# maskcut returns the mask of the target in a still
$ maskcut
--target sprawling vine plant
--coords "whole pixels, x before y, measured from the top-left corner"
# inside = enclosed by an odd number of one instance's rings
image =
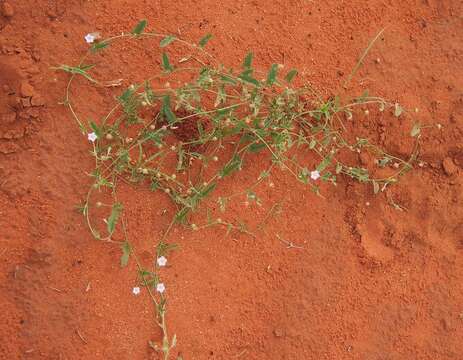
[[[371,185],[374,193],[383,191],[411,168],[417,156],[420,125],[414,125],[410,133],[417,141],[407,160],[391,155],[365,138],[357,138],[350,142],[346,139],[344,122],[351,119],[356,110],[366,112],[373,107],[382,111],[391,111],[396,117],[408,115],[399,105],[365,93],[358,97],[343,99],[337,96],[324,101],[310,85],[293,86],[298,71],[294,69],[284,72],[281,65],[274,63],[266,73],[260,72],[253,67],[253,54],[249,52],[238,69],[227,68],[204,49],[212,35],[206,35],[196,45],[175,36],[145,31],[147,23],[144,19],[129,33],[95,41],[96,35],[91,39],[92,45],[77,66],[62,65],[56,68],[71,74],[67,87],[64,101],[83,134],[87,134],[92,143],[95,168],[91,174],[92,184],[81,208],[91,232],[96,239],[112,242],[115,230],[119,227],[125,232],[125,224],[122,216],[123,204],[117,201],[117,183],[122,182],[149,186],[154,193],[161,192],[170,198],[177,209],[171,224],[156,248],[158,257],[167,255],[174,245],[165,243],[166,236],[174,224],[182,224],[196,230],[204,226],[191,222],[191,215],[201,204],[226,178],[246,167],[258,153],[265,154],[268,162],[253,185],[242,192],[249,200],[256,199],[255,187],[278,169],[285,170],[297,180],[305,184],[316,194],[320,194],[319,182],[336,184],[340,176],[346,176]],[[78,114],[72,99],[72,86],[79,75],[95,86],[122,86],[121,82],[97,80],[92,73],[93,67],[86,62],[118,41],[137,41],[142,38],[157,41],[160,49],[161,69],[154,75],[139,83],[130,84],[116,97],[114,106],[101,120],[84,122]],[[161,344],[150,344],[168,359],[177,337],[168,337],[166,319],[166,296],[155,291],[160,279],[158,267],[148,270],[142,266],[127,238],[121,244],[123,252],[121,263],[126,266],[130,256],[134,257],[138,267],[141,284],[147,288],[156,308],[156,321],[164,334]],[[365,167],[342,162],[344,152],[356,153],[367,152],[375,157],[377,166],[391,168],[388,177],[374,178]],[[208,219],[205,226],[218,225],[250,233],[244,226],[219,219]],[[95,214],[100,214],[101,209],[108,208],[105,230],[96,225]],[[170,46],[181,47],[184,57],[172,60],[167,51]],[[109,191],[113,199],[111,204],[102,203],[94,193]],[[217,198],[220,209],[225,212],[230,196]],[[319,159],[315,167],[309,168],[304,164],[307,157]]]

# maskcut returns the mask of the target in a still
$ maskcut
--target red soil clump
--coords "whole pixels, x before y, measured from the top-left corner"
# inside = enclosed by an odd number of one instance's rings
[[[263,182],[257,190],[262,206],[238,198],[229,204],[224,219],[246,222],[250,228],[260,228],[256,238],[215,228],[196,232],[176,226],[166,241],[180,245],[169,257],[168,267],[162,270],[168,299],[167,319],[171,335],[176,332],[178,341],[171,358],[194,359],[398,359],[463,360],[463,94],[463,2],[447,0],[431,0],[415,2],[391,1],[215,1],[132,1],[24,0],[0,2],[0,295],[0,359],[160,359],[147,342],[160,340],[160,333],[153,320],[154,311],[144,288],[138,297],[131,293],[137,282],[134,261],[125,268],[119,268],[120,248],[93,239],[76,207],[86,195],[92,163],[88,144],[62,103],[68,75],[51,69],[60,64],[75,64],[88,47],[83,36],[96,30],[107,36],[130,30],[142,18],[148,19],[149,27],[196,41],[208,32],[214,35],[207,48],[227,66],[239,66],[247,51],[254,50],[256,68],[268,69],[273,62],[300,69],[300,77],[314,85],[326,98],[338,93],[368,43],[380,29],[386,28],[346,91],[359,95],[364,89],[418,111],[416,116],[422,124],[442,124],[422,130],[421,164],[385,192],[375,196],[371,188],[342,177],[337,186],[322,186],[320,198],[285,174],[276,172],[272,178],[274,188]],[[154,261],[154,247],[176,211],[166,195],[123,185],[120,196],[125,205],[129,237],[146,265]],[[148,67],[159,64],[159,48],[123,47],[113,59],[106,57],[101,72],[114,78],[143,80]],[[409,132],[399,120],[380,123],[367,116],[353,119],[348,131],[365,133],[398,157],[409,152]],[[90,118],[111,107],[104,91],[81,83],[75,98],[80,111]],[[261,172],[258,161],[225,181],[227,192],[235,192]]]

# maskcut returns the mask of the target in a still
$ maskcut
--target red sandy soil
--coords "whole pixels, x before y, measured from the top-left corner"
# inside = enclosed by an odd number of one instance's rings
[[[189,359],[360,359],[365,360],[408,359],[463,359],[463,142],[463,2],[455,0],[300,1],[124,0],[11,0],[1,3],[0,30],[0,359],[158,359],[158,355],[148,346],[148,340],[159,341],[160,333],[153,322],[153,309],[145,292],[135,297],[131,291],[137,280],[134,262],[122,270],[119,265],[120,248],[93,240],[75,205],[81,202],[91,181],[85,174],[93,169],[87,138],[82,136],[66,109],[60,104],[68,76],[50,68],[59,64],[75,64],[87,47],[83,35],[98,30],[107,36],[131,29],[141,18],[147,18],[151,29],[179,34],[195,41],[208,32],[215,34],[208,50],[228,65],[238,65],[249,50],[254,50],[256,66],[266,69],[275,62],[295,67],[327,97],[338,91],[370,40],[385,26],[384,36],[374,46],[348,91],[357,95],[364,89],[418,111],[417,117],[422,124],[442,124],[442,129],[430,128],[423,131],[420,160],[424,162],[383,194],[375,196],[371,188],[343,178],[337,187],[323,186],[321,198],[283,173],[274,173],[274,189],[264,185],[257,190],[264,204],[243,206],[244,198],[232,203],[223,218],[246,221],[251,229],[261,222],[273,204],[281,203],[280,213],[266,222],[256,239],[239,233],[228,236],[219,228],[196,232],[178,227],[167,238],[181,247],[169,256],[169,265],[162,274],[167,287],[169,328],[179,339],[173,355]],[[141,189],[123,189],[130,238],[146,265],[153,261],[153,248],[170,221],[174,209],[166,197]],[[409,152],[409,127],[397,123],[377,124],[374,117],[358,117],[352,130],[368,134],[397,156]],[[158,64],[159,54],[157,49],[128,48],[108,59],[103,71],[125,78],[128,73],[143,79],[147,69]],[[75,95],[88,115],[110,104],[102,92],[89,90]],[[257,164],[225,182],[225,188],[240,189],[239,179],[253,179],[261,170]],[[289,249],[276,235],[303,247]],[[392,201],[405,208],[401,212],[390,205]]]

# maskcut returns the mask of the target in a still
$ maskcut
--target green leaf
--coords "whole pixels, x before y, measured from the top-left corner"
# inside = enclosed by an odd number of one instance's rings
[[[219,174],[220,178],[226,177],[227,176],[241,168],[242,164],[242,160],[239,156],[235,154],[233,158],[220,170]]]
[[[90,122],[90,126],[100,140],[101,136],[102,138],[102,132],[100,127],[97,126],[95,122],[91,121]]]
[[[338,174],[342,171],[343,167],[341,164],[342,163],[337,163],[335,171],[337,175]]]
[[[110,42],[108,41],[100,41],[102,42],[95,43],[90,49],[91,52],[94,53],[95,53],[106,48],[110,45]]]
[[[314,149],[316,145],[316,143],[317,143],[315,139],[312,139],[309,144],[309,149]]]
[[[238,76],[238,78],[246,82],[254,85],[257,87],[261,86],[260,85],[260,82],[251,76],[250,73],[252,73],[252,70],[246,70]]]
[[[121,267],[123,267],[127,266],[132,249],[131,248],[130,244],[126,241],[122,244],[122,255],[120,261]]]
[[[216,183],[212,183],[208,185],[200,191],[200,197],[202,198],[206,197],[215,189],[216,185]]]
[[[167,53],[163,53],[162,56],[162,65],[165,71],[170,72],[174,71],[173,70],[172,64],[171,66]]]
[[[243,62],[243,65],[242,65],[244,69],[250,69],[252,65],[253,57],[253,53],[251,52],[249,52],[246,56]]]
[[[225,75],[221,75],[220,78],[222,81],[230,84],[235,85],[237,83],[235,79],[234,80],[231,76]]]
[[[263,170],[265,171],[262,171],[258,178],[258,180],[261,180],[269,176],[270,176],[270,175],[269,171]]]
[[[293,69],[289,71],[285,77],[285,79],[289,84],[293,79],[298,73],[299,72],[295,69]]]
[[[191,208],[186,206],[176,213],[175,218],[175,222],[178,223],[184,223],[186,219],[187,214],[190,212]]]
[[[330,164],[332,159],[331,156],[326,156],[328,157],[324,158],[322,162],[317,166],[316,170],[320,172],[321,172]]]
[[[278,68],[278,64],[272,64],[267,76],[267,85],[269,85],[269,86],[274,84],[276,80]]]
[[[175,36],[169,35],[167,36],[161,40],[160,45],[161,48],[168,46],[171,43],[177,39]]]
[[[158,181],[156,179],[152,179],[150,186],[150,190],[152,191],[156,191],[160,186]]]
[[[250,145],[248,149],[249,152],[254,153],[260,152],[262,149],[266,147],[267,146],[263,143],[254,143]]]
[[[157,257],[164,256],[166,256],[171,252],[177,249],[179,247],[174,243],[166,243],[162,241],[156,245],[156,253]]]
[[[222,83],[218,88],[217,96],[215,101],[214,106],[215,107],[219,106],[221,104],[225,104],[227,97],[224,86]]]
[[[147,20],[144,19],[139,22],[132,31],[132,34],[135,35],[140,35],[144,30],[147,24]]]
[[[182,147],[182,145],[180,145],[180,147],[177,153],[177,163],[176,170],[179,171],[183,170],[185,168],[184,163],[185,156],[185,152]]]
[[[305,184],[309,183],[308,182],[308,178],[310,173],[308,169],[305,167],[299,172],[298,177],[298,179]]]
[[[121,203],[114,203],[112,207],[111,215],[110,216],[107,220],[107,229],[110,235],[114,232],[115,228],[116,225],[123,207]]]
[[[77,74],[82,76],[84,77],[91,82],[96,83],[96,81],[85,71],[90,69],[95,65],[82,65],[79,67],[74,67],[66,65],[60,65],[59,67],[55,67],[54,69],[59,70],[73,74]]]
[[[170,97],[171,96],[167,95],[163,97],[163,101],[162,105],[161,112],[166,118],[169,124],[171,124],[177,121],[177,119],[175,115],[172,111],[171,108]]]
[[[411,136],[414,137],[418,136],[421,132],[421,125],[419,123],[415,123],[410,133]]]
[[[391,163],[392,158],[388,157],[390,156],[386,156],[381,159],[380,159],[378,163],[379,167],[384,168],[390,161]]]
[[[206,34],[205,36],[200,39],[199,44],[200,48],[204,48],[205,46],[212,37],[212,34]]]

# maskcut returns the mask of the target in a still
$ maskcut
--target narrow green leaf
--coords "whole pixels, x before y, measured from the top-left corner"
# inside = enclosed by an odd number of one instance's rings
[[[225,75],[221,75],[220,78],[222,81],[230,84],[235,85],[237,83],[235,79],[234,80],[231,76]]]
[[[121,267],[123,267],[127,266],[132,249],[131,248],[130,244],[126,241],[122,244],[122,255],[120,261]]]
[[[387,156],[386,156],[381,159],[380,159],[378,163],[379,167],[384,168],[387,164],[391,162],[392,158],[391,158]]]
[[[285,80],[289,83],[291,82],[298,73],[299,72],[295,69],[293,69],[289,71],[285,77]]]
[[[100,128],[95,122],[91,121],[90,122],[90,126],[100,140],[101,136],[102,138],[102,132]]]
[[[163,101],[161,111],[162,113],[166,118],[169,124],[171,124],[177,121],[177,119],[174,113],[172,112],[171,107],[170,97],[171,96],[167,95],[163,97]]]
[[[244,60],[243,65],[242,65],[244,69],[248,69],[251,68],[253,59],[253,53],[251,52],[249,52],[246,56]]]
[[[202,198],[206,197],[215,189],[216,185],[216,183],[212,183],[208,185],[200,191],[200,197]]]
[[[121,212],[122,210],[122,204],[120,203],[114,203],[112,207],[111,215],[110,216],[107,220],[107,229],[110,235],[113,233]]]
[[[60,65],[59,67],[55,67],[54,69],[59,70],[73,74],[78,74],[84,77],[91,82],[96,83],[96,81],[85,71],[90,69],[95,65],[83,65],[79,67],[74,67],[66,65]]]
[[[180,223],[184,223],[186,219],[187,214],[190,212],[191,208],[185,206],[185,207],[181,209],[181,210],[176,213],[175,218],[175,222]]]
[[[309,183],[308,182],[308,178],[310,173],[308,169],[305,167],[299,172],[298,177],[298,179],[305,184]]]
[[[171,43],[177,39],[175,36],[169,35],[167,36],[161,40],[160,45],[161,48],[168,46]]]
[[[156,253],[157,257],[164,256],[166,256],[171,252],[177,249],[179,247],[174,243],[166,243],[162,241],[156,245]]]
[[[261,86],[260,85],[260,82],[251,76],[249,75],[249,71],[246,71],[244,72],[238,76],[238,78],[246,82],[254,85],[257,87]]]
[[[157,179],[152,179],[150,186],[150,190],[152,191],[156,191],[160,186],[159,185],[159,181],[158,183]]]
[[[82,64],[78,69],[84,70],[85,71],[89,70],[97,65],[93,64]]]
[[[206,34],[205,36],[200,39],[199,44],[200,48],[204,48],[205,46],[209,41],[212,37],[212,34]]]
[[[326,156],[328,157],[324,158],[322,162],[317,166],[316,170],[320,172],[321,172],[330,164],[332,159],[331,156]]]
[[[256,153],[259,152],[267,146],[263,143],[254,143],[249,146],[248,151],[252,153]]]
[[[242,164],[242,160],[237,154],[220,170],[219,174],[220,178],[226,177],[227,176],[241,168]]]
[[[140,35],[144,30],[147,24],[147,20],[141,20],[135,27],[132,31],[132,34],[136,35]]]
[[[165,71],[170,72],[174,71],[173,70],[172,64],[171,66],[167,53],[163,53],[162,56],[162,65]]]
[[[218,90],[216,99],[214,103],[214,107],[216,107],[220,105],[220,104],[224,104],[226,101],[227,97],[224,86],[222,83],[219,87],[218,85]]]
[[[342,171],[343,166],[339,163],[337,163],[335,171],[337,175],[338,174]]]
[[[316,143],[317,143],[315,139],[312,139],[309,144],[309,148],[312,149],[314,149],[316,145]]]
[[[108,41],[101,41],[101,42],[94,43],[90,49],[91,52],[95,53],[106,48],[110,45],[110,42]]]
[[[197,127],[200,139],[201,138],[203,137],[205,132],[204,133],[204,128],[202,122],[200,121],[197,122]]]
[[[267,85],[269,85],[269,86],[274,84],[276,80],[278,68],[278,64],[272,64],[267,76]]]
[[[180,148],[177,153],[177,163],[176,170],[179,171],[183,170],[184,168],[184,156],[185,152],[180,144]]]

